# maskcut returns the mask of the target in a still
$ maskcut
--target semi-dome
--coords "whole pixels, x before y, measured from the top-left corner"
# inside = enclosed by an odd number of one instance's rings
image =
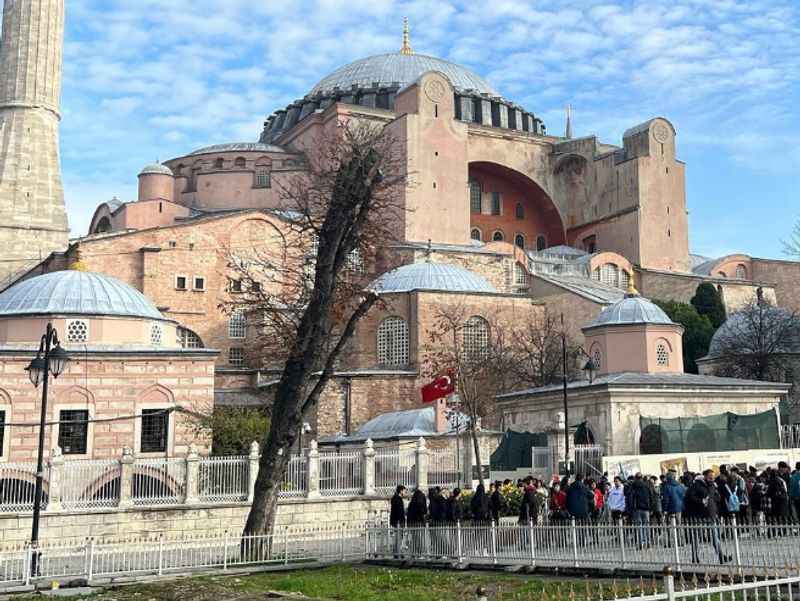
[[[763,329],[764,335],[782,338],[765,343],[778,353],[800,354],[800,330],[796,326],[796,316],[783,308],[769,305],[764,308],[763,319],[766,325]],[[725,347],[730,348],[729,340],[741,348],[747,340],[753,340],[755,336],[752,330],[754,326],[752,318],[741,312],[731,314],[714,334],[710,342],[707,358],[711,359],[723,355]],[[747,354],[747,350],[742,347],[741,354]]]
[[[172,170],[167,166],[163,164],[159,163],[153,163],[147,165],[140,171],[139,175],[150,175],[154,174],[174,176]]]
[[[258,142],[241,142],[237,143],[229,143],[213,145],[201,148],[191,152],[189,156],[227,152],[285,152],[284,149],[276,145],[269,144]]]
[[[144,295],[129,285],[115,278],[97,273],[71,270],[50,273],[19,282],[0,294],[0,318],[9,316],[58,314],[59,315],[101,315],[133,317],[163,320],[164,318],[152,302]]]
[[[369,57],[354,61],[338,69],[321,80],[312,88],[310,95],[331,93],[335,88],[348,90],[355,86],[359,88],[389,86],[398,84],[402,88],[416,81],[420,76],[429,71],[438,71],[445,74],[458,91],[472,90],[480,94],[487,94],[491,96],[501,95],[482,78],[463,66],[435,57],[419,54],[388,53]]]
[[[417,290],[442,291],[473,293],[497,293],[495,287],[483,277],[473,272],[458,266],[431,262],[423,262],[404,265],[382,275],[373,282],[371,289],[379,293],[406,292]]]
[[[663,310],[650,300],[636,294],[627,294],[624,298],[603,310],[587,328],[602,326],[637,324],[652,324],[675,325]]]

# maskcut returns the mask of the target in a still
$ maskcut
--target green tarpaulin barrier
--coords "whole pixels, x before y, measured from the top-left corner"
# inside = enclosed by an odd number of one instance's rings
[[[547,435],[543,433],[515,432],[508,430],[504,435],[501,443],[491,456],[490,465],[492,471],[512,471],[519,468],[532,468],[532,447],[538,447],[547,446]]]

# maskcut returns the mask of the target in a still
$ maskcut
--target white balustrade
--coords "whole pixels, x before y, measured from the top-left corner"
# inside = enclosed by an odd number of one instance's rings
[[[305,455],[295,455],[289,460],[280,491],[279,492],[279,497],[284,498],[303,498],[306,494],[306,484],[307,460]]]
[[[436,486],[450,489],[458,486],[460,468],[457,455],[453,452],[445,449],[446,450],[433,450],[429,451],[428,476],[428,486],[432,487]]]
[[[133,465],[132,500],[135,505],[157,505],[176,504],[181,503],[185,495],[186,469],[186,460],[182,458],[151,458],[143,459],[137,458]]]
[[[61,502],[64,509],[80,509],[110,507],[118,506],[120,495],[121,473],[120,462],[114,458],[109,460],[91,460],[65,461],[62,466],[61,485]]]
[[[199,499],[204,502],[237,502],[246,501],[248,496],[249,470],[249,456],[226,456],[216,457],[201,457],[199,464]]]
[[[410,489],[416,487],[416,450],[400,450],[394,449],[388,450],[382,449],[375,452],[375,487],[378,495],[389,495],[393,493],[398,484]]]
[[[36,467],[35,463],[0,463],[0,512],[18,512],[29,511],[33,509],[35,493]]]
[[[362,464],[364,455],[360,451],[340,454],[326,453],[319,453],[319,488],[321,496],[349,496],[361,494],[364,488]]]

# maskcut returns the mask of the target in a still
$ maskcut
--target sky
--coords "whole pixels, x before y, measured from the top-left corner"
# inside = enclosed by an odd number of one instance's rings
[[[541,117],[552,134],[564,133],[564,105],[572,105],[574,136],[597,135],[603,142],[621,145],[624,130],[657,115],[667,117],[677,129],[678,156],[686,163],[691,252],[713,257],[740,251],[756,256],[782,258],[782,244],[800,216],[800,3],[793,0],[595,0],[457,2],[449,0],[267,0],[66,0],[67,20],[62,107],[61,151],[67,205],[73,236],[85,234],[95,206],[114,197],[135,201],[138,172],[144,164],[183,155],[207,144],[257,140],[266,116],[307,93],[317,81],[347,62],[400,49],[403,16],[409,16],[413,50],[460,63],[484,77],[505,96]]]

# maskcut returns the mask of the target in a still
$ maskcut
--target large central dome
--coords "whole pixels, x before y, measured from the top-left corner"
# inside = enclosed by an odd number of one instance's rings
[[[478,93],[493,96],[501,95],[481,77],[462,66],[431,56],[415,54],[391,53],[372,56],[355,61],[340,68],[324,78],[311,89],[310,95],[331,93],[335,88],[346,91],[355,85],[360,88],[370,87],[377,83],[378,87],[398,84],[401,88],[416,81],[420,76],[429,71],[439,71],[448,77],[457,91],[473,90]]]

